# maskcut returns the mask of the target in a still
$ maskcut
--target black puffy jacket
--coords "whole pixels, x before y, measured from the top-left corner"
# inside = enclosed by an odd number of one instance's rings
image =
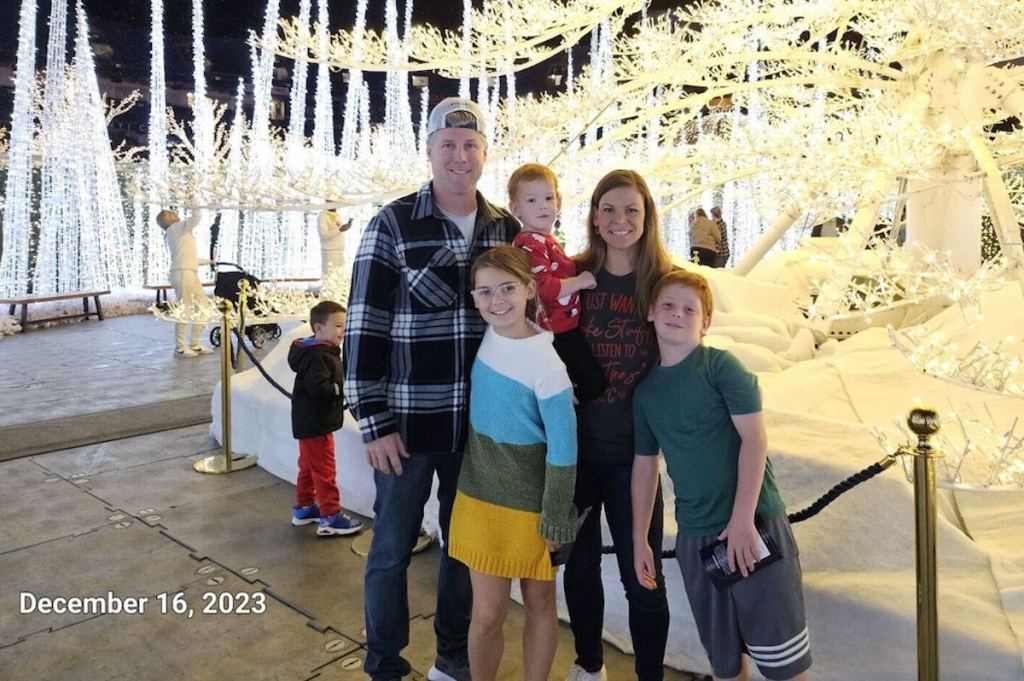
[[[291,415],[293,437],[299,439],[328,434],[342,427],[346,405],[341,390],[343,375],[340,347],[332,343],[317,341],[312,337],[295,341],[289,349],[288,364],[296,373],[292,392]]]

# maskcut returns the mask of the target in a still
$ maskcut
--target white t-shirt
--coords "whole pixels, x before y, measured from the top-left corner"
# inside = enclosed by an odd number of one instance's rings
[[[467,216],[457,216],[442,210],[441,212],[450,220],[452,221],[462,234],[467,243],[471,242],[478,210],[475,210]]]

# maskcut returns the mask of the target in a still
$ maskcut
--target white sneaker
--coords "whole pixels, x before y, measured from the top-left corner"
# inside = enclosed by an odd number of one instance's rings
[[[607,681],[607,675],[604,665],[598,672],[589,672],[577,664],[573,664],[566,677],[566,681]]]
[[[426,677],[428,681],[457,681],[455,678],[439,670],[436,666],[432,666],[428,672]]]
[[[215,351],[212,349],[204,346],[196,345],[198,346],[193,346],[189,349],[197,355],[202,355],[211,354]]]
[[[175,357],[193,357],[197,356],[197,352],[190,348],[177,348],[175,351]]]

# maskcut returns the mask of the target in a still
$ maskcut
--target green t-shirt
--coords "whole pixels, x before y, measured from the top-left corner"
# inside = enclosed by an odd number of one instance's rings
[[[655,366],[636,389],[633,400],[636,455],[648,456],[663,452],[675,491],[678,532],[685,535],[711,535],[723,530],[731,517],[736,488],[741,440],[729,416],[760,412],[762,408],[757,378],[730,352],[700,345],[683,360],[672,367]],[[786,511],[775,483],[770,461],[768,461],[755,513],[765,519],[777,517]]]

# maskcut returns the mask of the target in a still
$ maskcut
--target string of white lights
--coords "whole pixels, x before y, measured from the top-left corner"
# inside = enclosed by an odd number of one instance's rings
[[[33,138],[35,133],[34,108],[36,92],[35,62],[36,20],[36,0],[21,0],[17,54],[14,83],[14,99],[12,112],[5,198],[3,210],[3,251],[0,260],[0,293],[7,295],[26,294],[30,277],[29,247],[31,223],[32,167]]]

